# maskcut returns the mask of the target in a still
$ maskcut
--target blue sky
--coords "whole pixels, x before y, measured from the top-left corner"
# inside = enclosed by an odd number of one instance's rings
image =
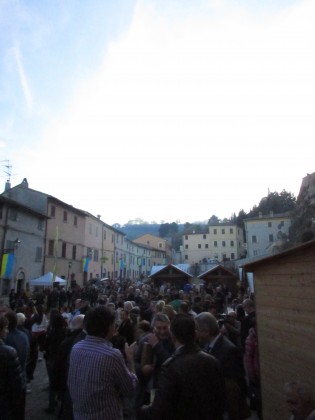
[[[1,0],[0,5],[1,36],[0,41],[0,140],[1,180],[5,186],[7,159],[12,167],[11,185],[16,185],[27,177],[30,187],[51,194],[68,203],[102,217],[109,224],[142,218],[146,221],[205,221],[214,214],[223,219],[242,209],[248,211],[270,191],[280,192],[284,189],[297,195],[304,175],[314,172],[315,96],[315,31],[314,27],[315,5],[312,0],[250,0],[180,0],[117,0],[113,1]]]

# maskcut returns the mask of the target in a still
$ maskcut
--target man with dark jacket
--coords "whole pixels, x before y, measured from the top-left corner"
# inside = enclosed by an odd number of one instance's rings
[[[5,344],[4,340],[8,333],[8,327],[9,323],[7,318],[0,313],[0,418],[7,420],[20,420],[23,416],[24,411],[23,398],[25,403],[25,386],[21,366],[16,349]]]
[[[240,420],[250,417],[250,411],[246,401],[247,395],[247,388],[246,377],[241,350],[226,337],[221,333],[217,319],[213,315],[208,312],[202,312],[195,317],[197,334],[197,338],[202,349],[216,358],[219,362],[225,379],[226,399],[226,410],[229,416],[229,420]]]
[[[171,324],[171,333],[176,349],[174,353],[162,366],[158,379],[158,386],[156,390],[154,400],[150,405],[142,407],[140,413],[140,419],[187,420],[221,420],[223,417],[225,393],[224,379],[218,362],[214,357],[202,351],[199,346],[195,343],[195,323],[193,317],[183,314],[177,314]]]

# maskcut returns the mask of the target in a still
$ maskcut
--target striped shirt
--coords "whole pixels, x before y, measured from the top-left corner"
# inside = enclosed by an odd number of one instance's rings
[[[85,339],[77,343],[73,348],[70,355],[70,361],[68,377],[68,385],[73,404],[74,420],[118,420],[123,419],[122,410],[122,397],[132,397],[137,380],[136,375],[128,370],[123,357],[120,351],[113,348],[111,343],[103,338],[87,335]]]

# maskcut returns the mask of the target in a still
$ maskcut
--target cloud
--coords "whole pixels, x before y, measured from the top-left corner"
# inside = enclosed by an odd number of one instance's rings
[[[26,74],[24,70],[20,49],[18,45],[13,46],[13,53],[16,61],[19,77],[22,90],[26,103],[28,111],[32,112],[33,106],[33,99],[32,94]]]

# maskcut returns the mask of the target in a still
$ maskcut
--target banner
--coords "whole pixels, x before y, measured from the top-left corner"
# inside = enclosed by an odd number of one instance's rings
[[[88,268],[90,259],[88,258],[83,258],[82,261],[82,268],[83,272],[88,272]]]
[[[7,278],[11,277],[12,273],[13,266],[14,260],[14,253],[7,253],[2,255],[1,270],[1,277],[3,278]]]

